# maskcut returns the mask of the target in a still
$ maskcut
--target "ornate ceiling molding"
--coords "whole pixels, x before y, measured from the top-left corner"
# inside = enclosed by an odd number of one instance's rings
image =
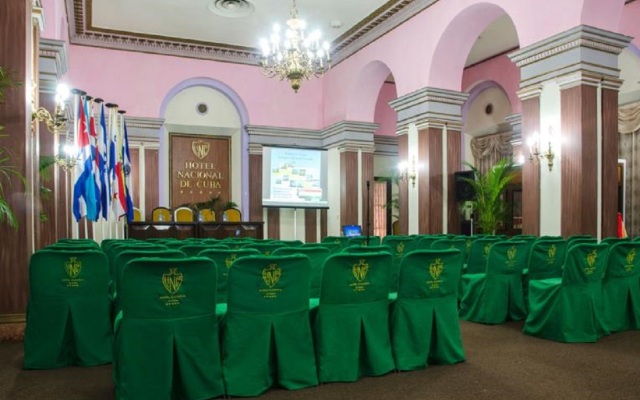
[[[66,0],[69,22],[70,40],[72,44],[121,50],[218,61],[254,65],[258,65],[260,58],[260,49],[184,39],[110,30],[93,27],[91,23],[91,0]],[[362,20],[332,43],[334,65],[339,63],[433,4],[440,0],[390,0]]]

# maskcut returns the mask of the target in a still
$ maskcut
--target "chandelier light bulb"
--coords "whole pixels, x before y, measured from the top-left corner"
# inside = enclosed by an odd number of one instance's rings
[[[262,53],[261,64],[263,73],[267,76],[289,81],[292,88],[297,92],[303,80],[322,76],[330,67],[329,42],[320,43],[321,33],[318,29],[307,35],[305,31],[307,24],[306,20],[299,19],[295,0],[293,2],[290,17],[286,22],[287,29],[285,30],[283,39],[279,34],[280,26],[275,23],[269,43],[260,42]]]

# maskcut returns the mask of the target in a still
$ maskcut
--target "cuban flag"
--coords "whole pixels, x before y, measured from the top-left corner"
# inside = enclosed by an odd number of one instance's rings
[[[97,143],[99,160],[98,165],[100,180],[100,199],[102,215],[103,219],[108,220],[108,211],[110,196],[110,184],[108,172],[108,133],[106,125],[105,110],[104,104],[101,104],[100,117],[100,127],[98,133],[98,139]]]
[[[98,209],[99,205],[98,194],[98,188],[94,179],[93,168],[94,163],[88,129],[88,123],[85,110],[86,108],[85,100],[81,97],[79,102],[77,128],[76,143],[79,150],[79,155],[75,170],[76,179],[73,189],[73,200],[72,205],[74,217],[78,222],[84,215],[89,220],[95,221],[98,217]]]

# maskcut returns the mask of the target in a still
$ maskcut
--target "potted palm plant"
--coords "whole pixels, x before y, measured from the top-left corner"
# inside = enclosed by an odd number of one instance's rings
[[[514,163],[511,159],[502,159],[485,173],[483,173],[469,163],[464,163],[473,171],[475,179],[464,178],[472,186],[475,193],[475,197],[472,203],[473,210],[478,214],[477,223],[485,234],[496,234],[496,232],[504,220],[508,213],[508,205],[503,195],[508,185],[515,177]]]
[[[10,184],[12,176],[17,177],[24,182],[24,178],[21,174],[17,167],[11,164],[11,158],[10,154],[6,148],[0,146],[0,223],[6,223],[14,229],[18,229],[18,224],[17,219],[10,204],[5,196],[5,185]],[[0,66],[0,104],[5,101],[5,92],[9,89],[19,85],[12,80],[9,73],[6,68]],[[0,131],[4,128],[0,125]]]

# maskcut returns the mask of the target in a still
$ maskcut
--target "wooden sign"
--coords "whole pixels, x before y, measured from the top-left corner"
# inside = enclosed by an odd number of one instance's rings
[[[230,172],[230,138],[201,135],[192,135],[170,134],[170,191],[171,206],[175,208],[183,205],[207,201],[214,197],[219,196],[225,202],[230,200],[231,187]]]

